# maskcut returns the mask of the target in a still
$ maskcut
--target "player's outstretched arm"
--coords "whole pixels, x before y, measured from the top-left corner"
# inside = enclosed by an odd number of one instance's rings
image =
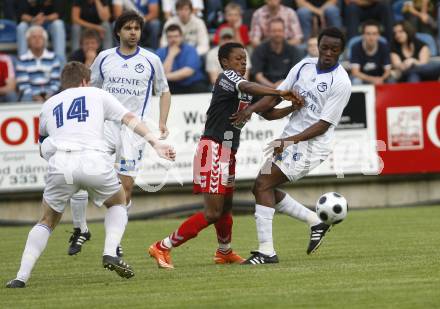
[[[270,143],[274,148],[274,153],[281,153],[288,145],[295,144],[299,142],[308,140],[321,135],[325,133],[328,129],[330,127],[331,123],[323,120],[319,120],[319,121],[307,128],[303,131],[298,134],[284,138],[278,139]]]
[[[176,153],[172,146],[164,143],[160,142],[148,128],[145,124],[141,122],[137,116],[130,112],[129,112],[124,115],[122,119],[122,123],[124,124],[136,133],[144,138],[155,150],[159,156],[168,160],[175,161]]]

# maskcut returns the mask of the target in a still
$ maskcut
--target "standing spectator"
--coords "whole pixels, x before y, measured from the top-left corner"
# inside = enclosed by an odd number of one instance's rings
[[[318,41],[317,37],[310,37],[307,41],[307,53],[306,57],[311,57],[311,58],[320,56],[319,55],[318,45]]]
[[[103,41],[103,49],[110,49],[113,45],[112,30],[110,22],[111,15],[108,0],[74,0],[71,12],[72,27],[71,48],[74,51],[79,48],[81,32],[87,29],[91,29],[97,31]]]
[[[15,76],[13,64],[11,59],[8,55],[0,53],[0,103],[9,102],[15,102],[17,98],[16,96],[15,89],[16,84],[15,80]]]
[[[45,1],[25,0],[19,0],[20,22],[17,27],[17,34],[18,56],[22,55],[28,51],[26,34],[29,27],[33,25],[38,25],[43,27],[49,31],[52,42],[53,50],[61,62],[65,62],[65,52],[66,37],[63,19],[63,8],[66,3],[62,0],[49,0]]]
[[[176,5],[178,0],[162,0],[162,9],[165,19],[168,20],[172,17],[176,15]],[[192,13],[197,16],[197,17],[202,18],[203,14],[202,13],[204,6],[203,0],[190,0],[192,4]],[[220,1],[218,0],[213,0],[216,1]]]
[[[246,47],[250,42],[248,31],[248,27],[242,23],[242,14],[241,7],[237,3],[231,2],[225,8],[225,14],[226,22],[218,27],[213,38],[213,43],[217,45],[219,42],[219,35],[222,29],[226,27],[233,29],[234,33],[233,40],[241,44]]]
[[[298,45],[302,43],[303,35],[298,17],[293,9],[280,4],[282,0],[266,0],[266,4],[254,12],[251,22],[251,30],[250,32],[251,42],[254,48],[269,36],[269,21],[276,18],[280,18],[283,20],[286,27],[285,32],[285,39],[292,45]]]
[[[159,44],[159,40],[161,28],[161,23],[159,19],[159,0],[113,0],[113,17],[116,19],[121,15],[123,11],[127,11],[132,10],[143,16],[144,22],[140,44],[143,47],[148,47],[154,50],[158,48]]]
[[[164,29],[166,29],[172,24],[180,25],[179,26],[183,33],[183,38],[184,42],[196,48],[197,52],[199,56],[206,54],[209,49],[209,37],[207,29],[205,24],[203,20],[193,14],[193,9],[192,5],[191,0],[177,0],[176,5],[177,16],[172,17],[164,24]],[[165,47],[167,44],[167,37],[165,31],[163,31],[161,41],[161,47]]]
[[[337,2],[339,0],[296,0],[298,8],[297,12],[301,25],[304,36],[305,42],[311,35],[315,35],[317,33],[312,33],[313,23],[313,18],[314,16],[318,17],[321,27],[324,28],[327,26],[334,26],[340,28],[342,27],[342,21],[339,8],[338,9]]]
[[[183,42],[183,35],[182,30],[178,25],[172,24],[165,30],[168,43],[169,46],[158,49],[157,53],[164,65],[165,72],[172,95],[173,94],[178,94],[204,92],[208,90],[204,75],[202,71],[200,57],[198,56],[195,48],[188,44]]]
[[[380,41],[380,26],[378,22],[373,20],[369,20],[364,23],[362,27],[362,40],[352,46],[350,63],[352,76],[352,84],[358,85],[361,84],[372,84],[376,85],[383,84],[390,76],[391,72],[390,49],[387,43]]]
[[[89,29],[85,29],[82,33],[80,43],[81,48],[73,52],[69,58],[69,61],[76,61],[80,62],[84,64],[89,68],[101,50],[100,48],[101,44],[100,36],[95,30]]]
[[[379,21],[380,24],[384,26],[384,33],[388,41],[391,41],[392,37],[393,14],[388,1],[382,0],[345,0],[346,7],[345,14],[345,18],[347,29],[347,34],[348,40],[357,35],[358,35],[359,27],[361,22],[366,20],[373,19]]]
[[[59,90],[60,84],[60,62],[58,58],[54,53],[47,50],[46,48],[48,37],[47,33],[42,26],[34,25],[29,28],[26,33],[27,44],[30,48],[26,53],[20,56],[16,67],[17,71],[17,81],[18,87],[21,97],[21,101],[45,101]]]
[[[208,74],[209,80],[212,87],[215,83],[219,74],[221,74],[223,71],[218,58],[218,52],[221,46],[227,43],[235,41],[235,31],[231,28],[227,27],[223,27],[219,34],[219,44],[207,52],[206,58],[205,69]],[[246,72],[244,78],[249,80],[249,72],[251,68],[251,64],[248,53],[246,51]]]
[[[395,69],[396,77],[399,81],[414,82],[418,82],[422,80],[438,80],[440,73],[440,62],[430,62],[430,51],[427,45],[415,37],[415,30],[411,24],[407,21],[400,21],[394,25],[393,30],[394,36],[391,54],[391,60],[393,68]]]
[[[296,47],[289,45],[285,38],[285,29],[284,20],[277,18],[270,21],[269,26],[269,40],[264,42],[256,47],[252,55],[253,73],[257,82],[263,85],[275,88],[283,81],[293,66],[302,59],[302,55]]]

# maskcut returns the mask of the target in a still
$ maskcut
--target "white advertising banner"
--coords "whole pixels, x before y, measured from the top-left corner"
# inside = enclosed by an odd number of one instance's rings
[[[41,104],[11,104],[0,106],[0,192],[11,191],[41,190],[44,186],[44,176],[47,168],[46,163],[38,154],[38,118]],[[145,151],[143,167],[136,182],[143,190],[158,191],[165,183],[192,183],[192,162],[197,143],[202,133],[206,119],[206,111],[210,102],[211,94],[174,95],[168,121],[169,135],[167,142],[173,145],[177,152],[177,160],[171,165],[156,158],[148,147]],[[346,174],[377,174],[381,169],[376,147],[374,92],[374,87],[354,87],[352,98],[344,114],[340,125],[336,131],[335,150],[329,159],[311,173],[311,175],[336,175],[340,177]],[[289,118],[273,121],[267,121],[255,115],[242,130],[240,147],[237,154],[236,180],[254,179],[257,174],[264,159],[263,150],[267,143],[279,136]],[[154,99],[149,107],[150,119],[146,122],[150,128],[157,130],[159,107],[158,98]]]

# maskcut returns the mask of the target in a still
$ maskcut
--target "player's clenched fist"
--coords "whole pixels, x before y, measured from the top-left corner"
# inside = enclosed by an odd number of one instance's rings
[[[304,97],[301,96],[297,91],[293,90],[282,90],[280,91],[280,95],[284,100],[291,101],[292,103],[293,109],[299,109],[303,107],[305,103]]]

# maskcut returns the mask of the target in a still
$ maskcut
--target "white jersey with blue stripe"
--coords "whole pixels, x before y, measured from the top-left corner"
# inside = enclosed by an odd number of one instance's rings
[[[93,86],[103,89],[112,94],[130,111],[134,113],[143,119],[147,113],[154,87],[155,94],[159,96],[164,92],[168,92],[169,89],[163,66],[159,57],[153,53],[145,49],[138,47],[134,54],[127,56],[120,53],[118,46],[101,52],[96,58],[91,67],[92,74],[91,81]]]
[[[319,58],[305,58],[293,67],[284,81],[277,88],[281,90],[297,90],[305,99],[305,106],[301,109],[292,113],[290,119],[283,132],[282,137],[293,136],[303,131],[320,120],[323,120],[331,124],[329,128],[325,133],[310,140],[309,143],[312,143],[316,152],[320,152],[327,155],[331,148],[331,143],[333,139],[335,126],[339,123],[343,111],[349,100],[351,93],[351,82],[347,73],[341,65],[337,64],[332,68],[325,70],[319,70],[317,64]]]

